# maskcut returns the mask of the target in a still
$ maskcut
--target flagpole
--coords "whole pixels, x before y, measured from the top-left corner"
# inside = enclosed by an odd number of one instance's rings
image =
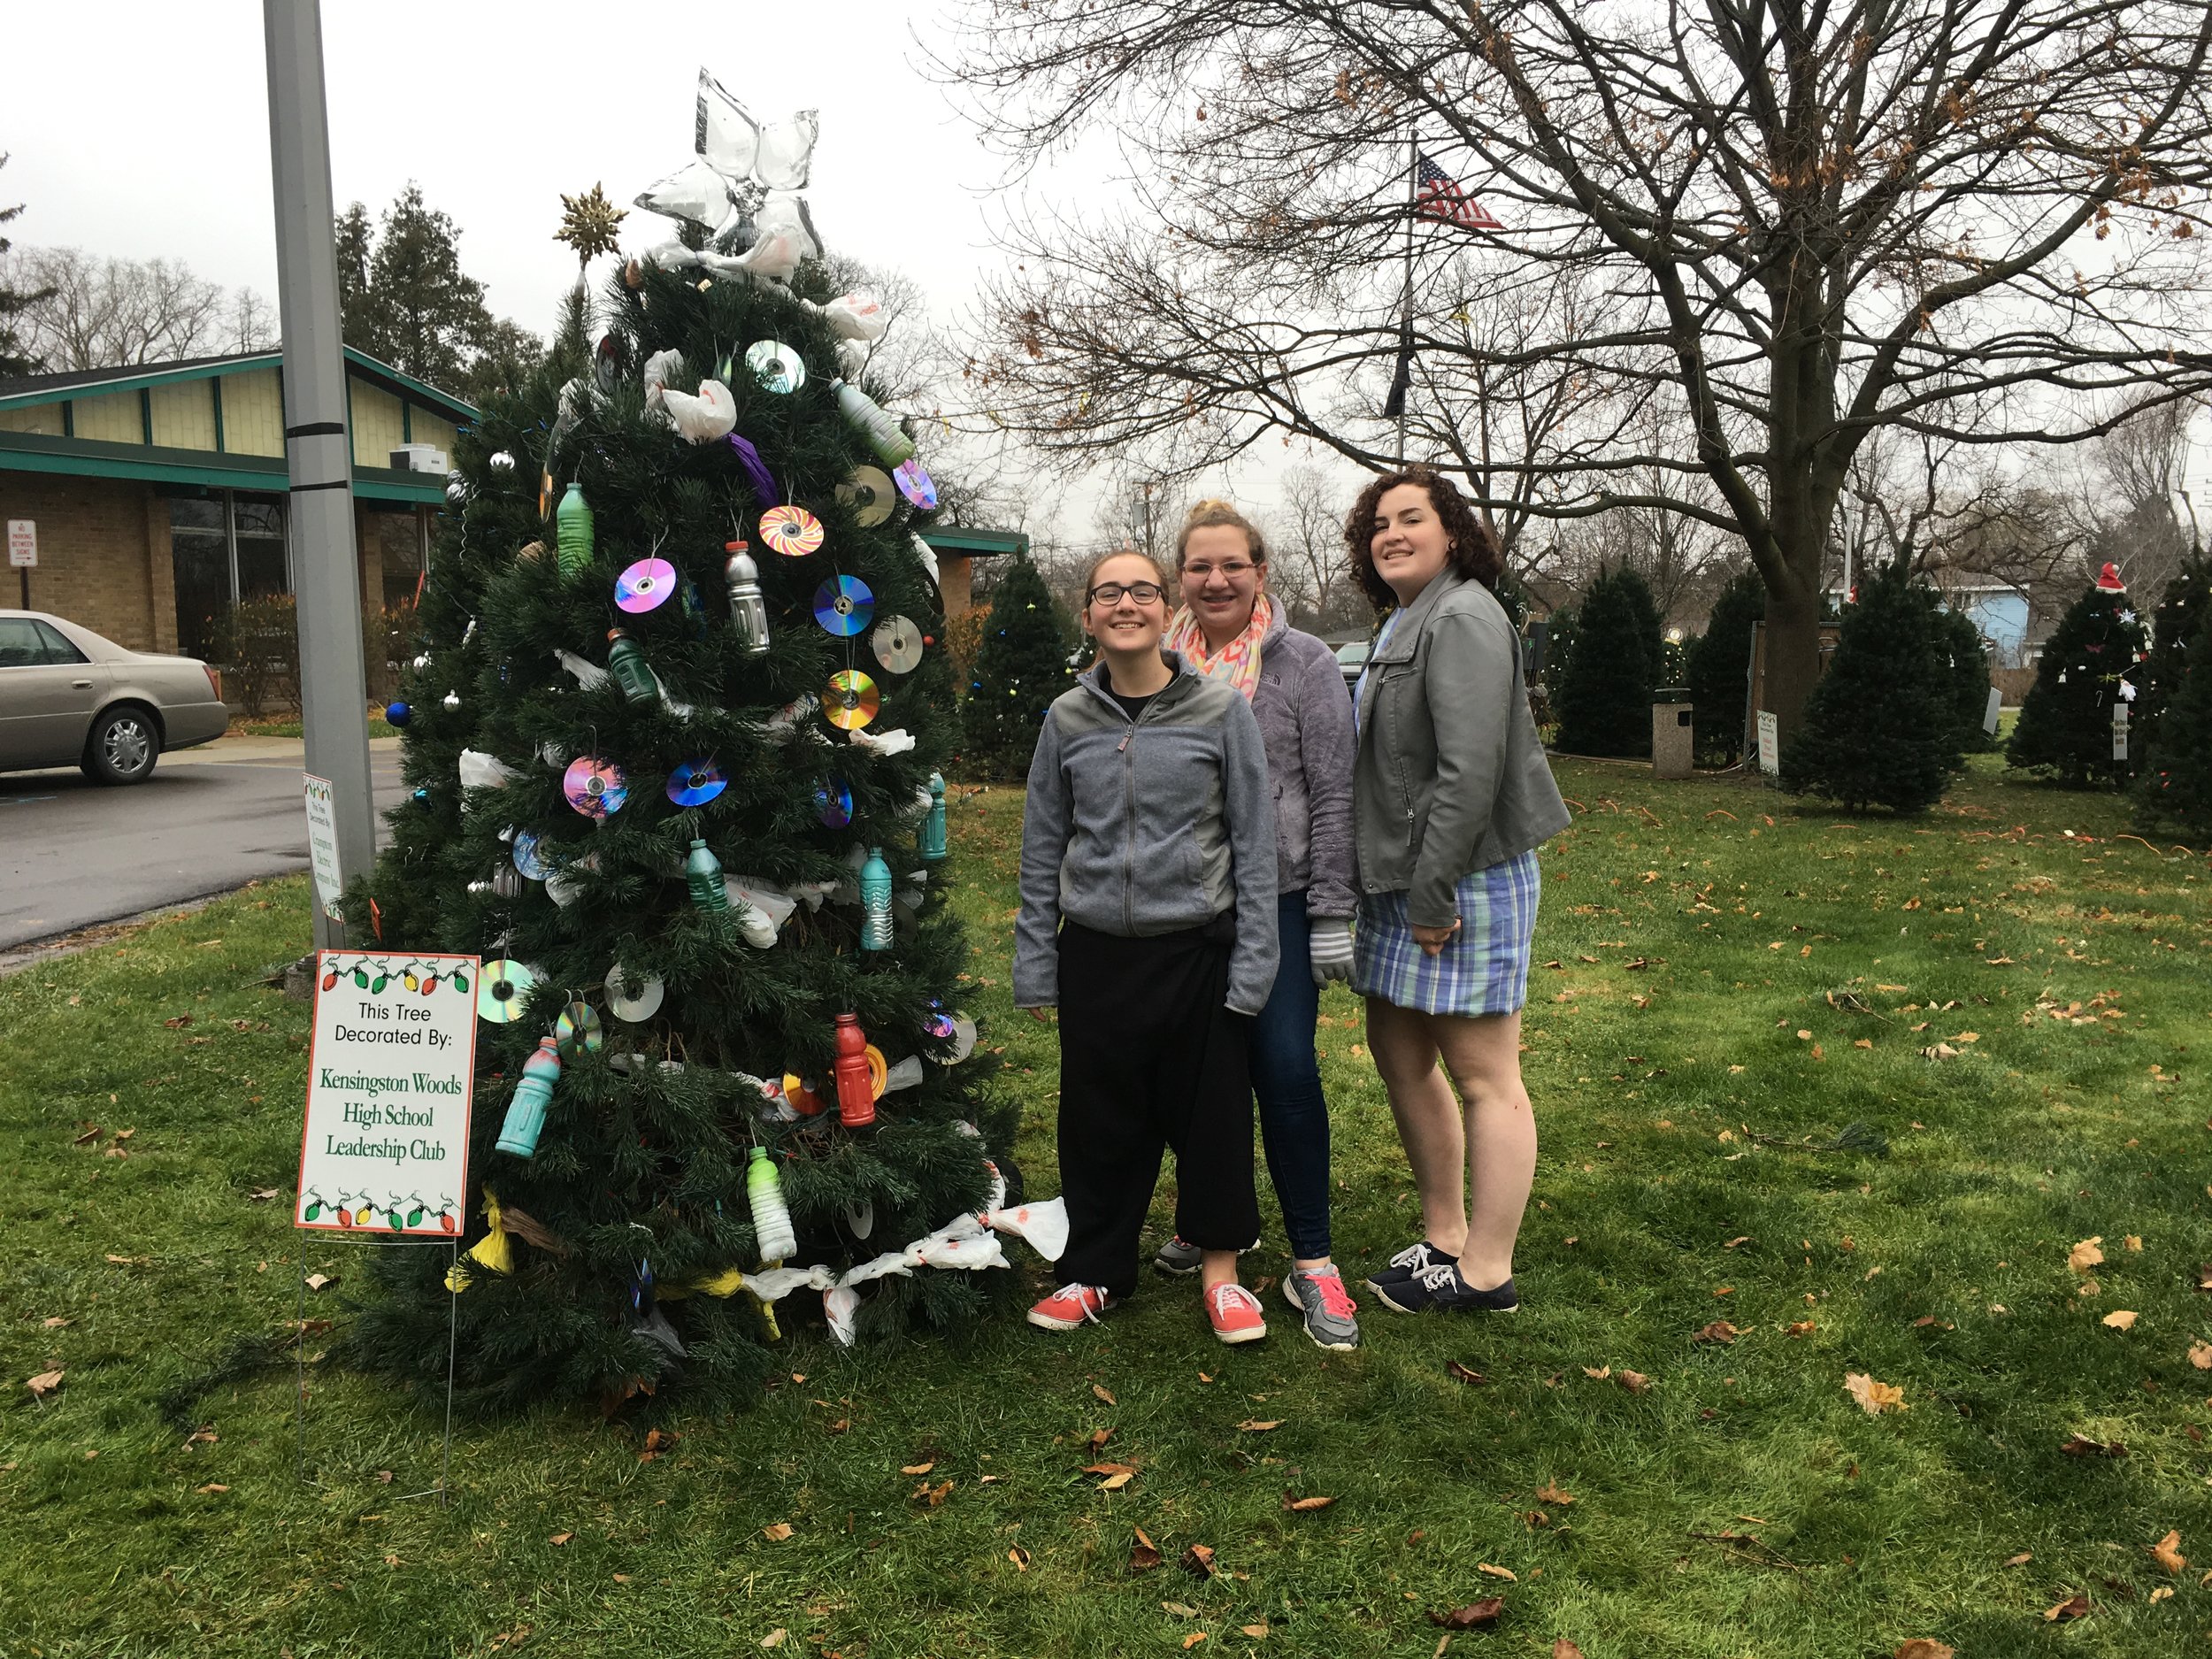
[[[1401,399],[1397,419],[1398,466],[1402,471],[1408,459],[1407,403],[1410,391],[1410,371],[1407,357],[1412,336],[1411,296],[1413,291],[1414,222],[1418,211],[1418,157],[1417,117],[1409,124],[1408,179],[1408,212],[1405,224],[1402,300],[1401,363],[1406,365],[1408,381],[1407,396]]]

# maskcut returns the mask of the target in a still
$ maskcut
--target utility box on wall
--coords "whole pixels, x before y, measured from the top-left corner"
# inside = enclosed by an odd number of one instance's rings
[[[1692,775],[1694,755],[1693,703],[1690,691],[1681,687],[1663,687],[1655,692],[1652,710],[1652,750],[1654,776],[1664,780],[1686,779]]]

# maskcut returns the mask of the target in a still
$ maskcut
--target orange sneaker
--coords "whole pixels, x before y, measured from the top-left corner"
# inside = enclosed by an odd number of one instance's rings
[[[1086,1322],[1097,1322],[1102,1312],[1116,1304],[1102,1286],[1069,1284],[1032,1307],[1026,1317],[1030,1324],[1047,1330],[1069,1331],[1078,1329]]]
[[[1224,1282],[1205,1292],[1202,1302],[1214,1333],[1225,1344],[1235,1345],[1263,1339],[1268,1334],[1262,1308],[1256,1295],[1237,1283]]]

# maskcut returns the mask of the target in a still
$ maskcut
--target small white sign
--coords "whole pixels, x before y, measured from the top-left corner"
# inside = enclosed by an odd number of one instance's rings
[[[1985,733],[1993,736],[1998,732],[2003,694],[2000,688],[1993,687],[1988,693],[1983,723]]]
[[[327,951],[318,954],[318,979],[295,1223],[300,1228],[457,1237],[465,1226],[476,1026],[476,956],[449,955],[410,956]]]
[[[2112,759],[2118,761],[2126,760],[2129,757],[2129,705],[2124,702],[2115,702],[2112,712]]]
[[[10,567],[27,569],[36,568],[38,564],[35,521],[26,519],[12,519],[7,521],[7,537]]]
[[[1778,719],[1772,710],[1760,710],[1756,715],[1757,729],[1758,759],[1762,771],[1769,775],[1778,775],[1779,766]]]
[[[342,922],[340,902],[343,887],[337,849],[334,788],[328,780],[303,773],[304,797],[308,821],[311,859],[317,894],[326,916],[334,922]]]

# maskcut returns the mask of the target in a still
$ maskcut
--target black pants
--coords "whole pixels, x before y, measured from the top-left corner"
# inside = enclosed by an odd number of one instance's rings
[[[1138,1280],[1140,1236],[1166,1147],[1175,1150],[1178,1173],[1177,1233],[1202,1249],[1248,1248],[1260,1232],[1253,1171],[1248,1018],[1225,1008],[1234,922],[1226,916],[1206,927],[1152,938],[1120,938],[1064,922],[1058,937],[1061,1073],[1057,1151],[1071,1237],[1056,1269],[1061,1282],[1102,1286],[1116,1297],[1131,1294]]]

